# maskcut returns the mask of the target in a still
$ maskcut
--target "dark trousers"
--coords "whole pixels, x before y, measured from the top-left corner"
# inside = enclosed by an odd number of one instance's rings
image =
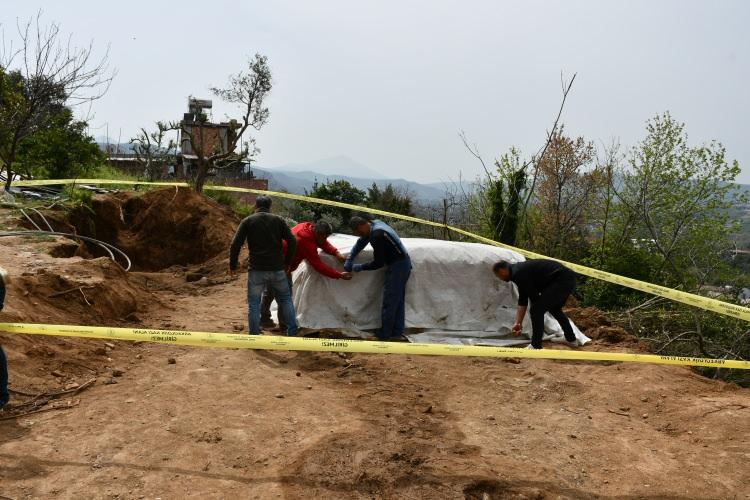
[[[276,295],[273,287],[267,286],[263,292],[261,300],[261,322],[271,322],[271,313],[270,308],[273,301],[276,300]],[[278,307],[278,300],[277,302],[277,323],[280,329],[284,331],[286,327],[280,307]],[[288,273],[287,276],[290,294],[292,292],[292,274]]]
[[[0,408],[7,404],[9,400],[9,394],[7,386],[8,382],[8,378],[7,363],[5,354],[1,346],[0,349]]]
[[[544,333],[544,318],[545,312],[549,312],[559,323],[565,335],[566,340],[573,342],[576,338],[569,320],[562,310],[568,298],[575,288],[575,277],[553,282],[546,288],[541,293],[539,297],[532,301],[530,308],[530,314],[532,326],[532,346],[536,348],[542,348],[542,340]]]
[[[377,333],[377,337],[381,339],[386,339],[394,337],[398,337],[403,334],[405,327],[405,296],[407,283],[411,273],[412,265],[408,257],[393,263],[387,267],[385,275],[384,291],[382,309],[382,319],[381,328]]]
[[[0,345],[0,408],[9,402],[9,395],[7,387],[8,381],[7,360],[4,351]],[[6,290],[0,278],[0,311],[3,309]]]

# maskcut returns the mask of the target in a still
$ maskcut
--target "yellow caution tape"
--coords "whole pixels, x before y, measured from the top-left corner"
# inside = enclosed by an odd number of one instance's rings
[[[735,318],[750,322],[750,308],[630,278],[603,271],[558,259],[551,259],[560,262],[579,274],[665,298]],[[430,226],[440,227],[484,243],[514,251],[528,258],[550,258],[542,255],[495,241],[456,227],[419,218],[351,204],[294,194],[228,186],[206,185],[204,189],[217,191],[242,192],[263,195],[360,211]],[[154,182],[99,179],[51,179],[47,180],[31,180],[14,182],[15,186],[32,186],[74,184],[88,184],[145,185],[171,187],[189,187],[188,183],[170,182]]]
[[[141,341],[182,346],[302,351],[346,352],[354,353],[481,357],[504,358],[525,358],[542,359],[626,362],[739,369],[750,369],[750,361],[668,356],[659,355],[548,349],[534,350],[519,348],[370,341],[355,339],[331,339],[182,331],[64,325],[0,323],[0,332],[74,337],[78,338]]]

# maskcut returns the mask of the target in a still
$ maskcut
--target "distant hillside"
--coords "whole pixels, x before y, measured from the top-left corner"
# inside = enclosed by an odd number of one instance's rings
[[[373,178],[352,177],[343,175],[331,175],[313,171],[289,171],[253,166],[256,176],[269,179],[269,189],[274,190],[284,189],[292,193],[301,194],[311,189],[316,180],[320,183],[336,180],[346,180],[356,187],[365,190],[374,183],[382,187],[391,184],[395,187],[407,190],[418,200],[425,201],[435,201],[443,198],[444,190],[432,186],[401,179]]]
[[[738,220],[743,224],[739,234],[738,242],[741,247],[750,248],[750,203],[738,205],[730,209],[729,214],[731,218]],[[750,185],[739,185],[738,189],[742,191],[750,198]]]
[[[354,178],[369,179],[384,179],[383,175],[375,170],[344,155],[338,156],[303,164],[295,163],[273,168],[273,170],[296,173],[297,172],[314,172],[330,176],[345,176]]]

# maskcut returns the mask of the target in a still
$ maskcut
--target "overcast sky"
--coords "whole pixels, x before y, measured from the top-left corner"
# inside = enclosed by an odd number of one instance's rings
[[[208,86],[225,84],[228,75],[242,69],[248,56],[258,52],[268,55],[274,78],[270,121],[257,137],[262,151],[258,163],[266,167],[308,162],[344,154],[388,176],[429,182],[474,177],[481,171],[477,162],[464,150],[457,133],[463,129],[489,160],[515,144],[526,154],[538,150],[559,106],[561,71],[567,77],[578,74],[563,116],[568,131],[600,143],[615,137],[628,148],[643,137],[647,118],[667,110],[686,125],[691,141],[721,140],[743,167],[741,181],[750,183],[750,1],[443,1],[183,1],[178,2],[131,0],[125,2],[0,0],[0,22],[12,38],[17,17],[28,18],[41,8],[47,21],[56,21],[81,45],[93,40],[98,53],[110,45],[110,61],[118,73],[107,96],[95,104],[91,134],[104,136],[106,123],[111,137],[129,139],[140,126],[182,117],[188,96],[209,97]],[[214,119],[238,115],[237,110],[215,101]]]

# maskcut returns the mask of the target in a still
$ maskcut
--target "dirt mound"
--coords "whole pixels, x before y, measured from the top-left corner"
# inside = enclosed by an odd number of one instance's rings
[[[3,258],[3,263],[11,272],[14,278],[9,288],[5,308],[0,315],[0,321],[58,324],[76,324],[110,326],[136,325],[139,321],[136,313],[145,305],[157,302],[153,295],[108,258],[82,259],[78,257],[68,258],[53,258],[54,254],[75,252],[79,245],[66,243],[63,238],[53,241],[37,238],[18,238],[7,241],[16,250]],[[0,341],[11,359],[13,388],[34,393],[85,382],[98,375],[107,374],[113,367],[111,356],[113,343],[72,338],[8,334],[0,334]],[[133,343],[117,343],[123,355],[134,348]]]
[[[203,263],[227,251],[230,242],[239,221],[229,209],[188,189],[167,188],[151,191],[141,195],[121,193],[97,195],[93,198],[91,208],[82,206],[65,215],[58,211],[48,217],[54,228],[96,238],[117,246],[129,256],[133,264],[133,270],[154,271],[177,265],[184,266]],[[84,255],[72,247],[57,249],[58,256]],[[94,256],[104,255],[101,249],[93,245],[85,245]]]
[[[612,344],[627,343],[637,343],[639,339],[618,325],[613,325],[606,313],[594,307],[571,307],[566,309],[565,312],[581,331],[593,340],[596,340]]]
[[[19,294],[24,300],[18,301],[17,315],[26,319],[43,318],[67,323],[72,319],[106,325],[124,321],[136,312],[139,298],[144,292],[133,286],[122,268],[107,258],[98,258],[88,261],[79,261],[58,269],[40,268],[33,272],[24,272],[13,281],[13,294]]]
[[[175,265],[183,265],[201,263],[227,250],[237,225],[237,218],[225,207],[188,189],[167,189],[149,192],[142,196],[129,200],[125,208],[124,222],[132,236],[121,239],[130,252],[131,257],[141,269],[156,270]]]

